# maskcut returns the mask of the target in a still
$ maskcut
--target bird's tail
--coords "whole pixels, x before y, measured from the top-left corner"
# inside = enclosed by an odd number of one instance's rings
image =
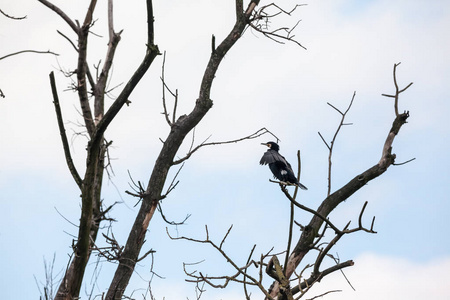
[[[306,190],[308,190],[308,188],[299,182],[298,185],[301,189]]]

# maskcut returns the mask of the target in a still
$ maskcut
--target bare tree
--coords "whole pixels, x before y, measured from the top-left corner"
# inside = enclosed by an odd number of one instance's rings
[[[163,69],[162,76],[164,117],[171,131],[162,142],[162,146],[146,185],[140,182],[134,183],[134,190],[127,193],[138,198],[140,207],[125,244],[121,244],[109,230],[102,234],[108,247],[97,247],[101,222],[112,220],[107,216],[113,206],[104,207],[101,197],[105,169],[108,164],[107,155],[111,142],[104,138],[108,128],[122,108],[130,103],[129,97],[160,53],[155,41],[154,14],[152,0],[146,0],[147,35],[145,53],[142,60],[110,106],[105,106],[105,98],[108,94],[107,85],[116,51],[121,39],[122,31],[116,31],[114,24],[113,0],[108,0],[107,11],[109,41],[103,64],[96,65],[97,75],[92,73],[88,61],[88,40],[95,22],[94,17],[97,1],[91,0],[82,23],[69,17],[63,10],[46,0],[37,0],[61,17],[76,35],[77,45],[59,31],[61,36],[69,41],[77,53],[76,71],[66,73],[67,77],[75,76],[73,88],[77,92],[81,113],[88,137],[85,174],[80,174],[73,161],[62,114],[54,74],[50,72],[50,84],[63,147],[68,168],[81,193],[81,213],[76,240],[73,244],[73,252],[55,296],[56,299],[78,299],[85,275],[86,267],[93,253],[118,264],[104,299],[122,299],[137,263],[152,254],[153,250],[141,253],[150,222],[160,207],[160,201],[168,196],[177,184],[175,177],[167,190],[163,190],[172,167],[181,165],[202,147],[220,144],[232,143],[255,138],[271,132],[264,127],[247,136],[228,141],[193,143],[185,156],[175,159],[176,155],[187,136],[202,120],[213,105],[210,95],[216,72],[224,57],[241,37],[247,29],[255,31],[279,43],[292,42],[304,48],[294,37],[293,30],[297,25],[290,27],[270,28],[271,20],[280,15],[289,15],[301,5],[286,10],[273,3],[258,7],[260,0],[251,0],[245,8],[242,0],[235,0],[235,24],[223,41],[217,44],[214,35],[211,40],[211,55],[205,69],[194,108],[188,114],[177,116],[178,93],[171,90],[165,82]],[[342,262],[330,254],[330,250],[344,235],[359,231],[374,233],[374,219],[369,227],[363,225],[363,217],[367,203],[362,207],[356,227],[350,228],[350,223],[340,229],[327,217],[337,206],[350,197],[368,182],[381,175],[395,162],[395,156],[392,152],[392,144],[400,129],[409,116],[409,112],[399,113],[398,104],[399,97],[411,84],[402,89],[397,86],[395,63],[394,74],[395,94],[386,96],[394,99],[395,119],[384,145],[380,161],[352,179],[345,185],[331,194],[332,162],[333,147],[340,129],[346,125],[345,118],[355,98],[355,93],[347,109],[342,111],[330,104],[342,117],[335,134],[330,143],[319,133],[329,151],[328,184],[327,196],[317,209],[308,208],[296,200],[297,190],[291,196],[284,183],[279,183],[282,194],[288,199],[291,206],[291,218],[287,248],[283,253],[275,253],[270,249],[254,260],[255,246],[250,251],[246,264],[240,267],[224,250],[224,244],[231,231],[231,227],[219,244],[214,242],[206,229],[206,238],[173,237],[210,245],[220,253],[235,269],[235,273],[231,275],[208,276],[196,271],[190,271],[187,264],[185,270],[189,281],[195,282],[200,292],[204,284],[223,289],[230,281],[243,284],[245,296],[249,299],[248,286],[256,286],[264,295],[265,299],[289,299],[300,298],[317,282],[329,274],[353,265],[353,260]],[[295,207],[313,214],[308,225],[296,223],[293,216]],[[298,270],[306,255],[314,251],[318,252],[313,262]],[[302,234],[291,250],[294,223],[302,230]],[[165,99],[169,94],[174,98],[174,107],[170,113]],[[322,268],[323,260],[328,257],[336,263],[332,267]],[[28,52],[56,54],[50,51],[23,50],[10,55]],[[265,274],[275,281],[268,288],[263,281]],[[334,235],[327,243],[322,242],[330,230]],[[279,258],[284,252],[286,256],[282,266]],[[310,268],[312,272],[308,278],[303,275]],[[300,154],[298,154],[299,164],[298,177],[300,177]]]
[[[280,43],[291,41],[301,46],[294,38],[291,29],[281,28],[274,31],[269,29],[268,20],[280,14],[289,15],[297,6],[290,11],[283,10],[274,4],[270,4],[257,9],[260,0],[251,0],[245,8],[242,0],[235,0],[235,24],[224,40],[217,45],[213,35],[211,43],[211,55],[205,70],[193,111],[185,115],[176,116],[177,94],[172,92],[164,81],[164,71],[162,76],[163,92],[168,92],[175,97],[175,105],[170,117],[163,94],[164,115],[171,131],[165,139],[147,184],[137,183],[134,191],[128,193],[139,198],[140,207],[126,242],[122,247],[110,230],[103,236],[108,247],[97,247],[101,221],[112,220],[107,216],[113,206],[104,207],[101,197],[105,168],[108,164],[107,158],[108,148],[112,143],[105,138],[106,131],[124,105],[130,103],[129,98],[160,52],[155,42],[154,14],[152,0],[146,0],[147,33],[145,53],[142,60],[110,106],[105,106],[105,98],[108,94],[107,86],[116,52],[121,39],[122,31],[116,31],[114,24],[113,0],[108,0],[107,4],[108,44],[103,62],[95,67],[97,72],[92,72],[88,60],[89,41],[95,21],[94,14],[97,4],[97,0],[91,0],[82,22],[73,19],[60,8],[46,0],[38,0],[62,19],[77,36],[77,44],[61,32],[57,32],[72,45],[77,55],[75,72],[62,72],[73,81],[72,87],[77,93],[81,113],[88,138],[86,158],[86,169],[84,174],[80,174],[73,160],[61,110],[55,75],[50,72],[50,83],[54,105],[67,166],[81,193],[81,214],[78,226],[78,234],[72,246],[73,252],[54,299],[78,299],[85,275],[86,267],[93,252],[117,264],[116,270],[104,299],[122,299],[137,263],[154,252],[141,253],[150,222],[159,207],[159,202],[166,197],[177,184],[174,180],[166,192],[162,190],[168,179],[169,170],[174,166],[183,163],[201,147],[218,144],[233,143],[248,139],[253,139],[270,132],[263,128],[248,136],[225,142],[204,142],[197,146],[193,144],[185,157],[174,159],[186,137],[204,117],[213,105],[210,96],[212,85],[218,68],[224,57],[240,38],[248,27]],[[48,51],[23,50],[1,58],[26,52],[58,54]],[[6,17],[13,18],[3,12]]]
[[[253,259],[256,244],[251,250],[245,265],[239,266],[232,257],[227,254],[223,246],[231,231],[231,227],[219,244],[214,242],[206,229],[206,238],[202,239],[187,237],[170,238],[177,240],[181,239],[204,244],[208,244],[218,251],[235,270],[235,274],[227,275],[221,274],[217,276],[205,275],[200,271],[184,268],[189,281],[197,285],[205,283],[215,288],[225,288],[231,281],[243,284],[246,299],[251,299],[246,286],[255,286],[265,295],[265,299],[298,299],[304,296],[314,284],[322,280],[325,276],[353,265],[352,260],[342,262],[336,257],[332,255],[330,251],[343,236],[360,231],[375,233],[374,228],[375,217],[373,217],[370,227],[364,225],[363,217],[368,201],[365,202],[358,217],[358,225],[352,228],[350,220],[341,230],[327,217],[340,204],[347,200],[370,181],[383,174],[391,165],[400,165],[411,161],[412,159],[400,164],[395,163],[396,156],[392,151],[392,146],[395,138],[403,125],[409,117],[409,111],[399,113],[398,103],[400,94],[408,89],[412,83],[403,88],[399,88],[396,73],[399,63],[393,66],[393,77],[395,88],[395,94],[381,94],[394,100],[394,108],[395,118],[382,149],[381,159],[374,165],[355,177],[346,184],[332,193],[332,158],[334,146],[338,135],[342,127],[351,124],[344,121],[355,99],[356,93],[354,93],[347,108],[343,111],[328,103],[335,110],[342,116],[336,131],[329,144],[319,131],[320,137],[329,151],[328,162],[328,181],[327,196],[317,209],[310,208],[296,201],[298,186],[296,186],[292,196],[286,188],[286,183],[271,181],[280,185],[282,194],[290,201],[291,209],[289,236],[285,252],[277,254],[272,254],[272,249],[261,255],[259,259]],[[312,214],[311,218],[307,226],[294,221],[294,207]],[[290,250],[294,222],[302,232],[292,251]],[[270,287],[264,286],[264,277],[265,273],[274,280]],[[326,258],[330,258],[335,265],[323,268],[322,264]],[[315,259],[304,262],[306,254],[316,251]],[[300,181],[300,152],[298,152],[298,178]],[[285,262],[282,266],[279,259],[280,254],[285,254]],[[301,263],[305,263],[303,269],[297,270]],[[310,276],[305,276],[306,270],[311,270]],[[333,237],[326,241],[330,231]]]

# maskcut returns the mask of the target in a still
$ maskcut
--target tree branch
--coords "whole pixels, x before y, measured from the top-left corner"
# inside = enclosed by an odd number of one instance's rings
[[[309,212],[323,221],[329,226],[336,232],[340,232],[340,230],[327,218],[323,216],[317,211],[313,209],[307,207],[297,202],[289,193],[283,184],[280,184],[281,189],[285,195],[290,201],[293,204],[299,208],[305,211]]]
[[[294,219],[294,204],[295,203],[291,202],[290,209],[290,218],[289,227],[288,240],[286,253],[285,257],[284,268],[284,272],[287,265],[289,255],[291,247],[293,231]],[[298,182],[300,182],[301,172],[301,161],[300,150],[298,150],[297,153],[298,167],[297,174],[297,178]],[[296,200],[297,195],[299,186],[295,185],[294,193],[292,197],[293,200]]]
[[[91,0],[89,7],[86,14],[84,22],[82,26],[83,27],[90,27],[91,24],[93,19],[93,15],[97,1],[98,0]]]
[[[342,127],[342,126],[347,125],[344,121],[346,116],[350,109],[352,105],[356,95],[355,91],[350,102],[345,112],[342,112],[334,106],[332,104],[328,103],[327,104],[338,112],[341,116],[341,120],[333,137],[329,145],[323,137],[319,131],[319,135],[329,150],[328,161],[328,185],[327,196],[329,196],[331,192],[331,184],[332,158],[333,150],[336,139],[339,132]]]
[[[25,53],[29,53],[46,54],[51,54],[57,56],[59,56],[60,55],[49,50],[45,51],[31,50],[23,50],[21,51],[20,51],[8,54],[4,56],[0,57],[0,60],[6,59],[6,58],[20,54]]]
[[[87,64],[87,46],[89,30],[89,26],[83,26],[78,32],[78,60],[76,73],[77,77],[77,90],[79,98],[82,113],[86,128],[89,135],[92,140],[95,129],[95,126],[91,110],[89,103],[86,78]]]
[[[109,37],[108,48],[104,64],[101,72],[94,90],[95,100],[94,108],[95,108],[94,114],[95,118],[94,122],[97,124],[103,118],[104,110],[104,99],[106,92],[106,85],[110,70],[112,66],[115,53],[116,50],[121,38],[121,30],[119,33],[115,33],[114,29],[113,18],[113,0],[108,0],[108,27]]]
[[[205,146],[220,145],[226,144],[235,143],[245,140],[249,140],[257,138],[267,133],[270,133],[266,128],[262,128],[247,136],[238,139],[220,142],[210,142],[208,143],[204,142],[189,151],[186,156],[173,162],[173,166],[181,163],[190,158],[192,154],[194,154],[196,151]]]
[[[148,41],[146,53],[141,63],[135,72],[125,86],[122,91],[117,98],[109,108],[97,125],[97,128],[94,139],[100,139],[106,129],[114,118],[118,113],[123,106],[125,104],[129,101],[128,98],[149,68],[156,56],[160,54],[159,50],[157,45],[152,44],[154,35],[153,32],[148,32]],[[153,15],[148,15],[148,23],[153,22]],[[152,6],[152,0],[147,0],[148,6]],[[148,9],[148,11],[153,12],[153,9]],[[149,28],[153,29],[153,25],[149,26]]]
[[[302,290],[303,290],[309,286],[313,285],[314,283],[319,281],[326,276],[336,271],[341,270],[344,268],[355,265],[354,264],[353,260],[348,260],[348,261],[341,263],[335,265],[331,267],[326,269],[320,273],[320,277],[316,277],[312,275],[311,277],[306,280],[305,280],[300,284],[292,288],[291,290],[294,295],[298,293]]]
[[[18,17],[12,16],[6,13],[2,10],[0,8],[0,13],[4,15],[6,17],[13,20],[22,20],[27,18],[27,16],[26,15],[22,17]]]
[[[393,72],[393,78],[395,89],[395,95],[383,94],[381,95],[383,96],[393,98],[395,99],[394,104],[394,108],[395,114],[398,118],[399,114],[398,105],[399,94],[407,90],[413,83],[414,82],[409,83],[406,87],[400,90],[397,81],[396,71],[397,67],[401,64],[400,62],[395,64],[394,63]]]
[[[292,35],[293,30],[296,28],[300,21],[290,28],[288,27],[281,27],[274,30],[269,30],[270,24],[272,18],[282,14],[290,16],[299,7],[304,5],[295,5],[294,8],[289,11],[283,9],[274,3],[272,3],[261,7],[258,11],[254,13],[250,20],[249,25],[251,28],[260,33],[264,36],[278,43],[283,44],[287,41],[292,42],[296,44],[302,48],[306,50],[306,49],[300,42],[295,39],[295,35]],[[276,9],[273,14],[266,11],[271,9]],[[245,14],[250,16],[248,10]],[[259,2],[258,0],[253,2]]]
[[[79,26],[78,26],[59,8],[55,5],[46,0],[37,0],[52,10],[60,16],[74,31],[74,32],[78,34],[79,30]]]
[[[57,116],[58,125],[63,146],[65,156],[68,167],[76,183],[81,191],[83,182],[77,171],[72,159],[68,142],[67,137],[64,126],[63,119],[59,102],[59,98],[57,92],[54,74],[52,71],[49,76],[50,77],[50,81],[53,97],[53,102],[55,107],[55,111]]]
[[[163,113],[167,122],[170,127],[174,122],[175,124],[176,116],[176,110],[178,97],[178,93],[176,92],[175,94],[170,90],[165,81],[165,67],[166,53],[164,50],[163,58],[161,75],[162,87],[162,93]],[[165,93],[166,89],[175,99],[174,104],[174,109],[172,119],[172,121],[170,120],[169,115],[166,104],[166,97]]]

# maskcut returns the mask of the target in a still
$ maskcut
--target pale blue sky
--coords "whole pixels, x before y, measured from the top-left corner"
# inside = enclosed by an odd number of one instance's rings
[[[416,157],[412,163],[391,168],[338,208],[330,217],[341,227],[350,220],[355,224],[364,201],[370,201],[366,211],[366,223],[376,216],[375,235],[360,233],[344,238],[335,249],[342,260],[354,259],[356,265],[345,272],[357,291],[353,292],[339,273],[324,280],[316,290],[343,289],[343,293],[329,295],[327,299],[446,299],[450,291],[450,243],[446,229],[449,216],[450,173],[448,153],[450,132],[446,114],[450,111],[450,58],[450,3],[446,1],[309,1],[290,19],[283,19],[289,26],[302,19],[296,30],[297,39],[309,50],[303,50],[293,44],[281,45],[273,43],[249,30],[226,57],[218,72],[212,91],[213,107],[196,131],[197,143],[212,135],[211,141],[228,140],[252,133],[265,126],[279,137],[282,154],[295,166],[297,148],[302,150],[302,181],[310,189],[300,195],[300,202],[316,208],[326,193],[327,151],[317,132],[330,140],[340,118],[326,103],[345,109],[355,90],[357,98],[346,120],[354,125],[343,128],[335,146],[333,170],[333,190],[338,188],[356,175],[379,161],[383,144],[394,117],[393,102],[380,94],[393,92],[392,69],[394,63],[402,62],[398,69],[399,85],[415,82],[400,98],[400,110],[410,110],[411,117],[393,144],[398,163]],[[79,217],[79,193],[65,165],[47,75],[61,67],[74,69],[75,56],[70,45],[56,33],[56,28],[76,39],[63,21],[36,1],[11,1],[0,5],[3,11],[16,15],[27,15],[27,19],[20,22],[0,17],[0,56],[23,49],[51,50],[61,54],[56,60],[53,56],[25,54],[0,61],[0,87],[7,97],[0,100],[0,208],[4,215],[0,222],[0,287],[3,299],[37,299],[39,295],[33,277],[44,280],[43,259],[50,260],[56,252],[55,273],[65,268],[75,228],[59,215],[55,209],[75,224]],[[233,230],[226,244],[227,250],[240,263],[244,263],[253,244],[257,244],[257,255],[271,248],[281,252],[287,238],[289,204],[276,185],[269,183],[270,170],[257,164],[264,150],[259,144],[272,138],[264,137],[257,140],[201,150],[188,161],[180,175],[180,184],[162,204],[167,217],[176,221],[192,215],[184,226],[169,228],[170,233],[200,238],[204,236],[204,225],[208,224],[211,236],[219,241],[232,223]],[[114,141],[111,153],[115,175],[105,186],[104,203],[125,202],[116,206],[111,215],[119,221],[114,226],[115,236],[124,244],[137,210],[135,200],[123,192],[129,188],[128,169],[136,180],[147,182],[160,145],[159,137],[164,138],[169,130],[162,116],[160,76],[162,57],[159,57],[130,99],[133,103],[121,112],[105,135]],[[197,96],[201,76],[209,56],[211,34],[219,41],[227,34],[234,21],[233,1],[174,1],[155,1],[156,43],[167,52],[166,81],[180,92],[180,114],[189,112]],[[154,271],[167,279],[154,279],[153,288],[156,299],[195,299],[192,286],[184,282],[182,263],[208,259],[196,269],[212,275],[229,270],[225,262],[207,247],[168,239],[165,230],[166,225],[158,216],[152,220],[144,249],[156,249]],[[116,30],[124,29],[110,86],[124,82],[143,56],[145,37],[144,0],[136,11],[116,2]],[[69,136],[81,130],[76,124],[82,120],[76,111],[76,94],[62,91],[70,84],[60,73],[56,76]],[[209,288],[203,299],[243,299],[242,287],[235,285],[219,292]],[[140,265],[129,289],[145,288],[149,277],[150,259]],[[104,57],[107,39],[92,37],[89,45],[98,49],[88,54],[92,65]],[[73,154],[78,167],[83,174],[85,138],[79,136],[73,140]],[[74,18],[82,19],[85,5],[59,0],[54,2]],[[108,285],[115,267],[104,264],[96,292],[101,293]],[[95,33],[105,36],[104,3],[99,3]],[[309,216],[298,211],[296,221],[307,222]],[[279,3],[288,7],[294,2],[284,0]],[[178,153],[183,156],[189,144]]]

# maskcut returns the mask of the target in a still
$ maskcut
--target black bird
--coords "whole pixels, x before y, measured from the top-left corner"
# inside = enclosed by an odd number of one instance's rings
[[[286,182],[297,185],[302,189],[307,190],[307,187],[300,183],[297,179],[292,170],[291,166],[281,154],[279,154],[279,145],[274,142],[261,143],[269,147],[269,148],[264,154],[260,161],[260,165],[264,165],[268,164],[270,169],[273,173],[274,177],[283,182]]]

